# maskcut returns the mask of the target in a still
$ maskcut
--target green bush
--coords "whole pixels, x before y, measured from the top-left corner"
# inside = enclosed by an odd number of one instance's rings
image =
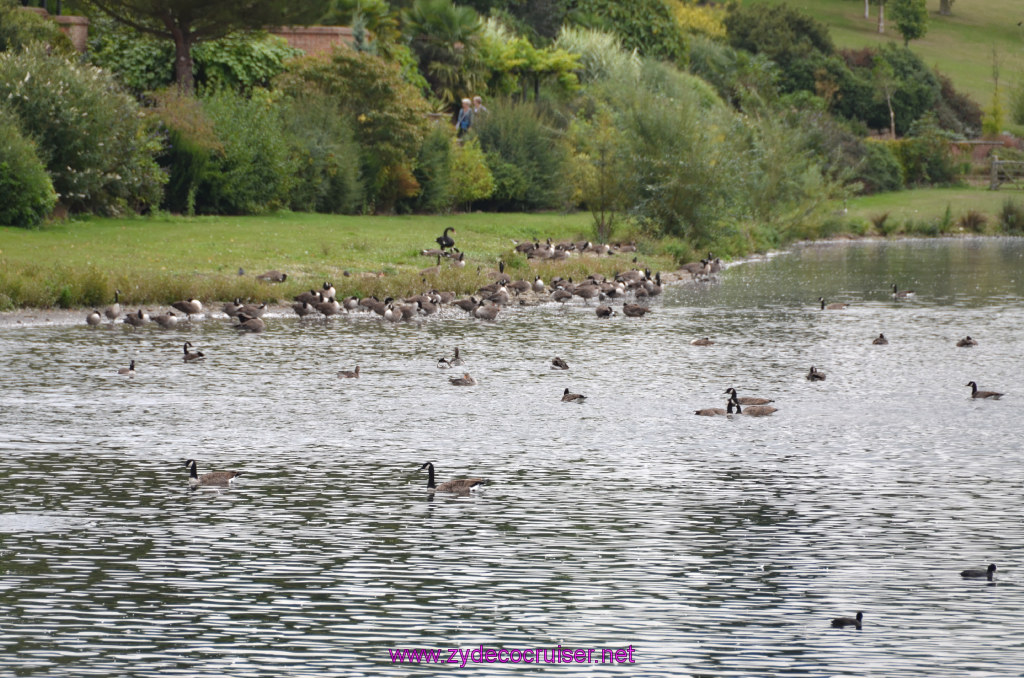
[[[785,76],[789,76],[793,63],[806,60],[813,55],[829,56],[835,53],[835,48],[826,26],[802,11],[785,4],[758,3],[754,4],[734,4],[724,20],[730,46],[755,54],[762,54],[778,64]],[[804,86],[784,86],[783,91],[808,88]]]
[[[359,174],[358,147],[347,119],[339,115],[337,107],[333,101],[324,95],[316,91],[296,97],[285,103],[283,115],[296,165],[295,185],[290,192],[290,206],[292,210],[328,213],[356,213],[361,208],[363,197]]]
[[[279,108],[257,98],[249,98],[227,90],[203,99],[203,107],[213,124],[213,128],[223,150],[214,154],[197,193],[196,211],[231,214],[246,214],[261,213],[286,205],[296,172],[295,162],[290,154]]]
[[[452,164],[453,160],[452,135],[449,125],[445,122],[439,122],[428,133],[421,147],[414,172],[415,177],[421,188],[419,194],[408,201],[409,209],[420,212],[443,212],[451,208],[453,201],[452,193],[453,183]]]
[[[35,13],[22,10],[22,3],[15,0],[0,0],[0,51],[17,51],[35,43],[41,43],[59,54],[68,55],[74,54],[74,47],[55,22],[46,19]]]
[[[235,33],[215,41],[203,42],[196,46],[193,53],[197,86],[203,91],[227,88],[248,91],[256,87],[267,87],[274,77],[285,71],[286,61],[304,54],[301,50],[289,46],[284,38],[261,32],[253,33]]]
[[[570,185],[566,178],[569,157],[567,148],[560,135],[538,110],[537,105],[508,101],[496,101],[488,114],[473,127],[479,139],[495,182],[494,191],[489,200],[485,201],[487,208],[499,211],[549,209],[563,206]]]
[[[22,136],[15,117],[0,107],[0,225],[28,227],[38,225],[52,209],[58,198],[42,163],[36,155],[34,144]]]
[[[19,118],[23,130],[37,142],[39,155],[46,165],[59,199],[71,210],[113,214],[128,209],[142,210],[159,203],[164,177],[153,158],[160,148],[155,135],[148,127],[135,101],[124,93],[109,74],[92,66],[77,64],[58,56],[50,56],[44,47],[33,46],[20,53],[0,52],[0,98]]]
[[[869,141],[864,144],[864,154],[853,178],[863,185],[863,193],[868,194],[900,190],[904,187],[904,170],[888,143],[882,143]]]
[[[1024,233],[1024,205],[1015,201],[1008,197],[1003,203],[1000,213],[999,220],[1001,226],[1007,233],[1016,235]]]
[[[88,58],[91,63],[113,73],[123,85],[137,95],[168,86],[174,82],[174,67],[175,51],[173,43],[135,30],[100,14],[90,19],[88,50]]]
[[[452,154],[451,169],[451,197],[454,204],[469,209],[473,202],[487,199],[493,194],[496,184],[495,180],[487,165],[485,156],[476,137],[471,136],[461,144],[455,146]]]
[[[164,194],[163,207],[172,212],[194,215],[196,210],[196,195],[205,178],[214,154],[224,150],[214,130],[212,121],[205,113],[200,99],[182,93],[178,88],[174,87],[152,94],[155,105],[149,113],[159,121],[166,135],[167,141],[158,161],[168,174],[168,180]]]
[[[884,142],[891,150],[903,169],[905,185],[909,186],[938,185],[950,185],[958,181],[964,170],[963,166],[955,161],[952,155],[949,141],[934,124],[927,123],[919,126],[919,136]]]
[[[685,64],[687,56],[685,38],[667,6],[660,0],[633,0],[626,2],[619,0],[576,0],[575,10],[571,13],[574,23],[614,33],[628,51],[636,50],[642,55],[674,62],[678,64]]]

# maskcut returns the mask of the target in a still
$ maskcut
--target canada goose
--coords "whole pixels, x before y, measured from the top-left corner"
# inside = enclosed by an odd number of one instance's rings
[[[336,290],[332,283],[328,281],[325,281],[322,286],[321,292],[325,297],[330,298],[336,296]]]
[[[467,312],[472,314],[478,304],[478,300],[473,295],[468,298],[453,301],[453,305],[454,305]]]
[[[843,628],[849,626],[853,626],[859,631],[862,627],[863,612],[857,612],[855,617],[841,617],[832,619],[831,624],[832,628]]]
[[[130,377],[134,377],[135,373],[135,361],[131,359],[129,367],[125,368],[124,367],[119,369],[118,372],[119,375],[124,375]]]
[[[448,361],[451,367],[464,365],[465,361],[460,356],[459,348],[454,346],[454,357]]]
[[[191,487],[204,486],[219,486],[224,487],[230,485],[236,477],[242,475],[242,472],[236,471],[222,471],[206,473],[202,475],[197,474],[196,460],[187,460],[184,465],[189,468],[189,483]]]
[[[293,297],[293,300],[297,302],[304,302],[311,305],[324,300],[320,292],[316,290],[311,289]]]
[[[201,351],[191,352],[188,350],[192,346],[190,342],[185,342],[183,348],[184,352],[184,356],[183,358],[184,362],[192,362],[204,359],[204,355]]]
[[[690,342],[691,345],[700,346],[709,346],[714,344],[715,342],[708,337],[703,337],[705,338],[696,339]]]
[[[995,564],[991,564],[985,569],[969,569],[965,570],[960,573],[961,577],[973,579],[983,578],[987,578],[988,581],[993,581],[994,573],[997,569]]]
[[[272,270],[255,276],[257,280],[268,282],[282,283],[287,280],[287,274],[276,270]]]
[[[265,323],[262,319],[249,316],[243,313],[239,313],[237,317],[239,323],[235,327],[236,329],[256,333],[263,332],[266,328]]]
[[[458,256],[450,258],[449,261],[450,266],[458,268],[462,268],[466,266],[465,256],[465,252],[459,252]]]
[[[875,345],[886,345],[890,342],[885,338],[883,333],[880,333],[877,338],[873,339],[872,344]]]
[[[240,298],[235,298],[233,302],[223,303],[222,310],[228,317],[235,317],[239,311],[243,308],[243,305]]]
[[[568,301],[572,299],[573,293],[565,289],[557,289],[552,292],[551,296],[551,300],[563,303]]]
[[[87,315],[86,320],[87,324],[92,326],[99,325],[102,321],[102,317],[99,311],[95,309]]]
[[[484,306],[483,302],[481,300],[473,312],[474,317],[485,320],[494,320],[499,312],[501,307],[497,305]]]
[[[734,413],[734,401],[730,399],[727,403],[727,408],[706,408],[695,410],[695,414],[699,416],[721,416]]]
[[[440,261],[441,257],[439,254],[437,257],[437,262],[435,266],[425,269],[421,270],[418,275],[425,276],[431,276],[436,275],[440,273]]]
[[[754,417],[769,416],[778,410],[774,407],[766,405],[749,406],[744,411],[736,399],[732,399],[729,403],[735,407],[735,413],[739,415],[754,416]]]
[[[506,286],[510,289],[517,295],[519,295],[525,292],[532,290],[532,283],[525,280],[519,280],[510,283]]]
[[[125,316],[124,322],[134,327],[141,327],[150,321],[150,317],[141,308],[135,313],[131,313]]]
[[[898,290],[897,285],[895,282],[892,286],[893,291],[892,293],[892,297],[897,298],[904,298],[913,297],[916,293],[912,290]]]
[[[115,302],[107,307],[104,312],[105,316],[113,323],[121,313],[121,307],[119,303],[119,297],[120,291],[115,289]]]
[[[973,339],[968,335],[963,339],[959,340],[956,344],[957,347],[970,347],[978,345],[977,341]]]
[[[323,301],[313,304],[314,308],[326,318],[340,313],[342,307],[335,299],[333,296]]]
[[[346,371],[342,370],[337,373],[338,378],[360,378],[360,368],[357,364],[353,371]]]
[[[428,469],[428,480],[427,487],[429,491],[434,492],[467,493],[479,486],[489,483],[486,479],[480,478],[457,479],[448,481],[438,486],[435,486],[435,471],[432,462],[426,462],[421,466],[419,470]]]
[[[171,306],[175,309],[186,314],[189,320],[191,319],[191,315],[201,313],[203,308],[202,303],[198,300],[193,298],[188,300],[172,302]]]
[[[453,248],[455,244],[454,240],[449,236],[449,232],[455,233],[455,229],[452,227],[446,227],[442,235],[435,239],[441,250],[447,250]]]
[[[507,283],[511,282],[511,278],[505,272],[505,263],[503,260],[499,260],[498,269],[497,271],[492,270],[486,272],[486,275],[497,283],[503,282]]]
[[[346,312],[350,312],[359,308],[359,298],[355,296],[351,296],[344,299],[342,303],[343,307],[345,308]]]
[[[821,310],[841,310],[847,308],[849,304],[838,302],[830,303],[826,305],[825,301],[823,297],[819,297],[819,301],[821,306]]]
[[[167,313],[158,315],[152,317],[152,320],[158,324],[162,329],[173,329],[177,323],[177,317],[172,311]]]
[[[588,303],[590,299],[596,298],[600,293],[598,287],[594,284],[582,284],[577,286],[573,292],[574,295],[583,299],[585,303]]]
[[[551,369],[569,370],[568,364],[564,360],[559,357],[554,357],[551,362]]]
[[[423,256],[435,257],[436,256],[445,256],[448,254],[444,251],[439,249],[425,249],[420,251],[420,255]]]
[[[641,317],[651,310],[643,305],[623,303],[623,314],[628,317]]]
[[[645,288],[650,296],[656,296],[662,294],[663,288],[659,270],[656,274],[653,283],[649,279],[645,283]]]
[[[1002,397],[1003,393],[990,391],[979,391],[975,382],[971,381],[966,385],[972,387],[972,398],[985,399],[998,399]]]
[[[438,359],[436,367],[439,369],[450,369],[451,365],[445,356]]]
[[[475,380],[471,377],[469,373],[464,373],[462,377],[450,377],[449,381],[452,385],[461,386],[472,386],[476,385]]]
[[[243,305],[239,311],[253,317],[262,317],[269,306],[265,303],[259,304],[261,305],[249,304]]]
[[[735,388],[731,387],[724,392],[731,395],[731,399],[742,405],[766,405],[775,401],[774,400],[760,397],[738,397]]]
[[[536,276],[532,286],[533,291],[537,294],[541,294],[545,291],[546,287],[543,281],[540,276]]]
[[[608,306],[598,306],[596,309],[596,314],[598,318],[607,318],[617,314],[617,313],[612,307]]]
[[[293,303],[291,307],[298,317],[302,318],[316,313],[316,309],[306,301],[297,302],[299,301]]]
[[[822,381],[826,379],[826,374],[817,370],[814,366],[812,366],[806,376],[807,380],[812,381]]]
[[[566,387],[561,398],[562,402],[568,402],[583,403],[587,397],[581,394],[571,393]]]

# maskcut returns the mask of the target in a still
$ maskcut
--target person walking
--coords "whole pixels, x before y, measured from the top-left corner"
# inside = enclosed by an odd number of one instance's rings
[[[464,98],[461,102],[461,108],[458,114],[455,126],[457,137],[461,139],[471,126],[472,122],[473,112],[470,99]]]

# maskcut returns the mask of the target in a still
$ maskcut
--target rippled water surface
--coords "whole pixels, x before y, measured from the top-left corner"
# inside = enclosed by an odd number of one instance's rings
[[[468,320],[460,310],[407,325],[385,324],[365,315],[315,322],[270,317],[266,334],[238,336],[219,315],[171,332],[63,325],[0,328],[0,674],[64,676],[236,676],[511,675],[526,668],[497,664],[393,667],[389,648],[633,648],[634,664],[530,666],[562,675],[729,676],[1018,676],[1024,663],[1024,618],[1019,563],[1024,548],[1021,383],[1024,370],[1024,241],[962,240],[816,246],[728,269],[717,285],[670,287],[647,318],[599,321],[583,303],[510,310],[493,323]],[[723,406],[727,387],[774,399],[779,411],[769,418],[694,417],[695,408]],[[434,461],[439,479],[485,475],[492,483],[472,497],[429,496],[421,463]],[[188,489],[184,459],[197,458],[201,470],[244,470],[231,490]],[[434,362],[459,345],[478,386],[453,388]],[[960,569],[998,564],[996,582],[961,580]],[[1001,401],[971,400],[967,381],[1008,393]],[[829,620],[864,611],[863,631],[831,629]],[[187,339],[208,356],[204,364],[182,364],[180,345]],[[846,311],[818,311],[817,297],[851,303]],[[583,406],[559,402],[565,387],[589,396]],[[918,291],[911,302],[891,299],[891,283]],[[339,381],[334,373],[358,364],[362,378]],[[812,363],[829,376],[818,384],[803,378]],[[115,375],[132,358],[138,365],[134,380]],[[568,374],[548,369],[555,354],[571,364]],[[973,350],[954,347],[968,333],[980,342]],[[708,348],[688,344],[702,335],[717,341]],[[870,344],[883,331],[890,345]]]

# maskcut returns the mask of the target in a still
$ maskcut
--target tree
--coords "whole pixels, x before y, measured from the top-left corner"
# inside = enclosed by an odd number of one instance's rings
[[[928,29],[928,12],[924,0],[891,0],[891,17],[904,40],[904,46],[908,45],[910,40],[915,40],[924,36]]]
[[[952,5],[954,4],[954,0],[940,0],[940,7],[939,11],[940,15],[946,16],[950,16],[951,14]]]
[[[886,0],[876,0],[879,6],[878,21],[878,33],[882,34],[885,30],[885,24],[884,13]]]
[[[139,31],[171,40],[175,43],[175,80],[182,90],[191,93],[194,89],[194,71],[192,49],[198,43],[219,38],[240,30],[310,22],[324,11],[321,2],[292,2],[282,0],[82,0],[86,4],[92,6],[118,21]]]
[[[477,49],[483,25],[474,9],[455,5],[449,0],[416,0],[415,4],[404,16],[404,29],[411,42],[411,47],[418,61],[420,71],[427,80],[434,95],[446,104],[454,102],[476,90],[482,82]]]

